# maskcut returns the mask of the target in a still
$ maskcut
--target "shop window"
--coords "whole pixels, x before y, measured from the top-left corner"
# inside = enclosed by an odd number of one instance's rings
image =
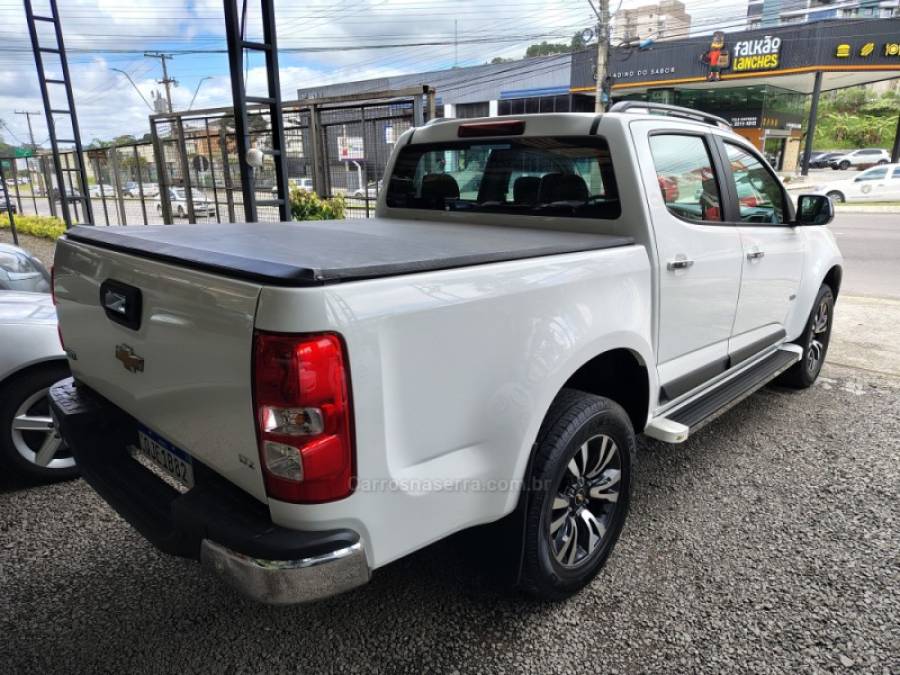
[[[670,212],[683,219],[701,222],[721,222],[722,218],[720,191],[708,149],[702,136],[661,134],[650,136],[650,146],[663,199]]]
[[[784,195],[779,183],[762,162],[747,150],[726,142],[725,146],[728,159],[731,165],[732,176],[738,199],[741,222],[765,224],[783,223],[785,214]]]
[[[489,116],[489,102],[479,102],[477,103],[465,103],[457,104],[456,109],[456,118],[468,118],[485,117]]]

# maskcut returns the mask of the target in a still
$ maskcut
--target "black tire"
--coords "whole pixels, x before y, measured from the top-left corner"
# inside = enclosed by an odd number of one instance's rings
[[[884,159],[877,161],[877,165],[885,165],[889,163],[889,161]]]
[[[834,314],[834,294],[828,285],[823,284],[818,293],[807,320],[805,329],[795,343],[803,347],[803,355],[800,361],[795,364],[778,378],[777,383],[793,388],[804,389],[813,385],[820,373],[827,354]],[[823,332],[816,332],[818,320],[823,304],[827,311],[827,315]],[[814,347],[814,341],[819,341],[820,347]],[[816,358],[812,358],[814,350],[819,354]]]
[[[519,586],[523,591],[541,600],[557,601],[569,597],[591,581],[606,562],[623,528],[629,505],[635,449],[635,436],[629,417],[620,405],[608,399],[571,389],[564,389],[553,402],[539,434],[527,484],[528,492],[525,510],[523,558]],[[590,442],[610,449],[608,458],[594,478],[598,485],[605,481],[609,489],[605,498],[594,499],[594,490],[607,490],[584,482],[578,488],[571,481],[585,480],[590,476],[588,459],[580,450]],[[583,511],[591,511],[590,518],[606,528],[591,549],[596,532],[584,518]],[[582,478],[576,479],[569,462],[581,463]],[[561,510],[555,503],[570,493],[569,505]],[[554,513],[558,521],[566,518],[553,535],[551,517]],[[559,552],[575,561],[569,564],[558,559]],[[571,521],[575,529],[571,536],[565,538]],[[598,450],[600,459],[593,468],[600,466],[605,450]],[[569,493],[563,488],[567,485],[577,491]],[[616,499],[609,498],[617,485]],[[586,539],[585,548],[578,544]]]
[[[43,467],[25,458],[17,448],[17,441],[14,437],[13,421],[19,408],[31,397],[62,379],[69,377],[70,373],[66,363],[53,363],[37,368],[31,369],[3,383],[0,387],[0,464],[19,474],[45,482],[69,479],[78,475],[77,465],[59,468]],[[19,443],[24,441],[36,451],[39,446],[40,440],[38,432],[19,432]],[[71,458],[71,452],[63,445],[55,455],[59,460]],[[43,409],[47,403],[43,402],[35,405],[43,407],[37,414],[50,414]]]
[[[842,192],[836,191],[831,191],[827,193],[827,196],[837,203],[845,203],[845,198]]]
[[[841,170],[845,170],[849,169],[851,165],[849,161],[845,160],[840,162],[839,167]]]

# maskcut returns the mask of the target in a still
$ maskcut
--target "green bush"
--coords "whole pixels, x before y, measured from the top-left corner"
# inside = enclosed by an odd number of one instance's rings
[[[61,219],[47,216],[32,216],[17,214],[14,218],[17,233],[21,234],[25,234],[46,239],[55,240],[65,232],[65,224]],[[9,229],[9,220],[5,213],[0,218],[0,228]]]
[[[307,192],[293,185],[290,190],[290,202],[292,218],[299,221],[310,220],[320,220],[343,219],[345,214],[345,203],[344,198],[340,196],[324,199],[312,192]]]

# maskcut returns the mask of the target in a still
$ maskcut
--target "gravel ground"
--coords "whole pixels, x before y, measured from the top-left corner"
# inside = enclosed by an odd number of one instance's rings
[[[271,608],[247,603],[189,562],[160,555],[79,481],[31,488],[0,478],[0,670],[7,672],[347,672],[699,672],[840,672],[900,673],[900,558],[897,541],[900,507],[900,379],[831,366],[814,389],[802,393],[766,388],[678,448],[641,440],[634,504],[625,531],[605,570],[588,589],[565,603],[543,606],[510,594],[473,554],[473,534],[451,538],[378,571],[368,587],[307,607]]]

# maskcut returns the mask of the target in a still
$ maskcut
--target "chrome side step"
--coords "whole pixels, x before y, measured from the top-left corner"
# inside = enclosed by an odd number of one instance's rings
[[[784,344],[770,354],[731,378],[725,380],[714,388],[701,393],[696,397],[683,403],[673,410],[668,411],[662,416],[651,420],[644,432],[647,436],[669,443],[680,443],[686,441],[689,436],[768,383],[801,359],[803,351],[799,345]]]

